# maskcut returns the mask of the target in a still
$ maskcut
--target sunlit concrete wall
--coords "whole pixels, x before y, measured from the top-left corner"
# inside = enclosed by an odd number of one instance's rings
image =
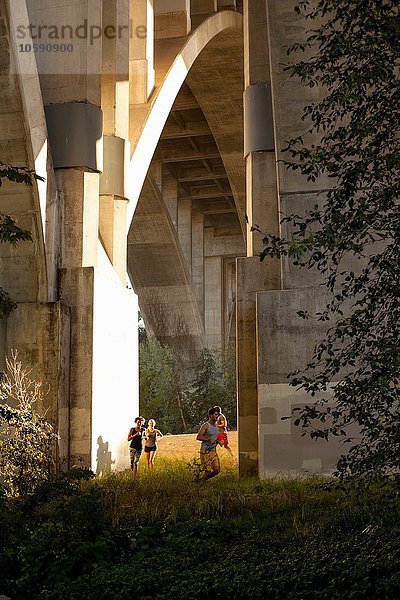
[[[97,466],[98,437],[102,438],[101,443],[108,443],[112,469],[120,470],[129,467],[129,453],[127,441],[127,433],[138,413],[138,308],[137,297],[129,287],[125,287],[111,265],[107,256],[99,243],[98,265],[94,275],[94,315],[93,338],[93,382],[92,405],[92,469],[96,472]]]

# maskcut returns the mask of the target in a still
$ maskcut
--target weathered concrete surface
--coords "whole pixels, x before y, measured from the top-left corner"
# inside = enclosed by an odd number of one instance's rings
[[[315,319],[304,320],[296,314],[298,310],[308,311],[310,315],[323,310],[329,300],[328,292],[320,289],[305,289],[300,290],[265,291],[257,293],[258,385],[259,408],[260,476],[264,477],[280,471],[291,474],[308,473],[328,473],[332,471],[341,452],[343,440],[339,438],[315,441],[308,436],[302,437],[302,429],[295,426],[292,419],[282,420],[282,417],[290,417],[293,408],[309,405],[321,398],[330,396],[329,392],[312,397],[288,385],[288,373],[294,370],[303,368],[312,358],[314,347],[323,336],[329,325],[323,325]]]
[[[66,305],[59,303],[21,303],[10,315],[7,319],[0,320],[0,362],[4,369],[6,355],[10,358],[12,350],[18,350],[18,359],[22,364],[23,368],[32,368],[30,379],[42,382],[43,400],[43,405],[35,407],[39,412],[44,413],[59,432],[58,458],[62,466],[69,466],[69,387],[70,381],[69,358],[70,332],[70,310]]]
[[[257,382],[257,362],[256,325],[257,321],[256,308],[256,291],[279,288],[280,280],[276,275],[278,269],[270,267],[269,261],[262,264],[257,257],[237,258],[236,326],[238,405],[239,464],[239,471],[242,476],[258,475],[258,405]]]

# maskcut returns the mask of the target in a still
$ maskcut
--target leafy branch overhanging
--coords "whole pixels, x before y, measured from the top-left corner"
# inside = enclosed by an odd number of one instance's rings
[[[318,271],[325,287],[331,294],[330,302],[322,312],[313,316],[299,309],[299,317],[315,318],[330,325],[325,338],[316,345],[313,358],[305,369],[291,374],[291,385],[303,389],[313,397],[318,392],[323,392],[324,399],[310,405],[297,413],[295,422],[314,438],[344,437],[347,444],[337,466],[339,479],[355,482],[369,481],[390,475],[398,477],[400,472],[399,333],[400,309],[400,220],[399,207],[400,185],[400,8],[397,0],[321,0],[312,3],[307,0],[299,3],[295,11],[315,24],[304,43],[297,43],[287,53],[306,52],[303,59],[287,67],[293,77],[299,77],[304,86],[318,86],[324,93],[322,100],[305,106],[303,118],[308,128],[304,135],[288,141],[285,151],[292,157],[284,162],[289,169],[298,170],[312,183],[322,176],[333,178],[331,188],[312,202],[305,213],[286,215],[281,222],[288,224],[292,232],[289,238],[266,236],[260,258],[288,256],[295,265]],[[333,381],[333,397],[326,393]]]
[[[32,241],[32,236],[30,232],[19,227],[11,217],[0,212],[0,243],[8,242],[15,247],[19,241]],[[34,179],[44,181],[44,179],[28,168],[15,166],[8,164],[0,163],[0,187],[2,187],[3,179],[13,182],[26,184],[31,186]],[[7,317],[17,306],[10,296],[7,291],[0,287],[0,318]]]

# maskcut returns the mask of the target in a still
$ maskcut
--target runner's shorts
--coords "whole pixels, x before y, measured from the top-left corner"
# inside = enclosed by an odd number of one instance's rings
[[[201,452],[200,454],[200,458],[203,469],[208,472],[213,472],[214,470],[213,466],[218,465],[219,467],[219,458],[216,450],[211,450],[210,452],[206,453]]]
[[[145,446],[144,448],[144,452],[146,453],[155,452],[157,450],[157,446]]]

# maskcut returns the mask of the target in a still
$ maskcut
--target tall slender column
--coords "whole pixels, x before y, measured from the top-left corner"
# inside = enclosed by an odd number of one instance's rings
[[[163,173],[162,182],[162,191],[163,199],[171,218],[173,225],[177,231],[178,225],[178,184],[175,178],[170,175],[166,173]]]
[[[222,256],[206,257],[204,263],[204,277],[205,299],[205,329],[207,346],[221,348],[222,344],[222,335],[223,313],[222,299],[223,279]]]
[[[267,0],[245,0],[244,5],[245,76],[245,93],[244,97],[245,111],[245,141],[247,196],[247,214],[249,219],[247,235],[247,256],[257,256],[262,249],[262,236],[250,228],[256,224],[264,234],[279,234],[279,221],[276,164],[273,123],[272,98],[267,13]]]
[[[246,209],[249,220],[247,232],[247,258],[237,260],[237,364],[239,455],[239,470],[242,475],[258,475],[258,399],[257,376],[257,333],[256,328],[257,318],[256,295],[257,291],[281,288],[281,266],[279,260],[260,263],[258,256],[262,248],[262,235],[251,230],[251,225],[257,225],[263,233],[279,235],[279,217],[270,68],[267,10],[267,0],[244,0],[245,75],[244,114],[247,192]]]
[[[191,198],[187,198],[183,199],[178,199],[178,237],[185,259],[189,275],[192,273],[192,202]]]
[[[129,50],[129,70],[130,92],[130,100],[131,104],[141,104],[146,103],[154,87],[155,72],[154,71],[154,23],[153,0],[130,0],[130,8],[131,28]]]
[[[192,284],[198,303],[201,315],[204,317],[204,215],[200,213],[192,215]]]
[[[104,157],[103,172],[100,185],[99,235],[108,256],[121,280],[125,285],[126,277],[127,248],[126,239],[126,221],[128,197],[128,183],[125,179],[130,153],[128,138],[129,134],[129,0],[103,0],[103,27],[117,34],[104,38],[102,53],[103,60],[101,98],[104,117]]]

